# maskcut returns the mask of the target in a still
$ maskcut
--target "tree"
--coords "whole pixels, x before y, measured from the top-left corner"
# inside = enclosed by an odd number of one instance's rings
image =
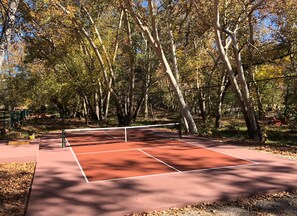
[[[217,47],[220,54],[221,58],[224,63],[227,70],[229,79],[231,83],[232,88],[240,105],[242,113],[244,117],[248,131],[249,137],[253,139],[260,139],[260,129],[256,119],[254,108],[246,80],[244,73],[239,44],[237,37],[237,33],[241,19],[246,19],[246,17],[240,15],[238,22],[234,24],[233,30],[228,29],[226,26],[222,26],[220,22],[220,13],[219,0],[214,0],[214,28]],[[222,42],[221,33],[226,33],[230,39],[232,44],[233,55],[235,62],[234,68],[231,63],[230,59],[227,55],[224,47]],[[250,8],[251,12],[256,8],[263,3],[263,0],[256,3]],[[238,77],[238,81],[235,76],[235,70]]]
[[[2,24],[1,28],[0,45],[0,68],[2,67],[6,52],[8,48],[8,46],[11,41],[13,37],[13,32],[15,24],[16,17],[16,13],[18,8],[19,0],[10,0],[9,3],[2,0],[0,1],[1,7],[1,17],[0,17]]]
[[[142,7],[142,10],[146,10],[148,15],[145,20],[142,19],[144,14],[140,14],[137,10],[136,5],[133,5],[130,0],[124,0],[123,3],[124,4],[136,23],[147,39],[154,50],[160,61],[162,65],[164,70],[170,81],[172,87],[175,93],[180,106],[181,114],[185,121],[184,122],[186,126],[190,133],[197,133],[197,129],[193,118],[189,110],[189,108],[185,101],[182,93],[178,83],[175,76],[174,77],[173,71],[169,64],[169,63],[161,43],[161,39],[159,36],[159,31],[158,26],[156,20],[156,2],[149,0],[148,2],[148,6]]]

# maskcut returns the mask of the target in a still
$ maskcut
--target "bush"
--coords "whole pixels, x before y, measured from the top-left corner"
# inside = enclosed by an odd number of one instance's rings
[[[209,121],[204,122],[206,123],[200,123],[198,126],[198,134],[202,136],[211,136],[212,134],[212,130],[211,132],[212,127],[212,123]]]

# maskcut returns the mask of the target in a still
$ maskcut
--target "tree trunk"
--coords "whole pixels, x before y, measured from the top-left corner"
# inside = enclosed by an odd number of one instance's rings
[[[168,29],[170,44],[172,59],[173,69],[175,78],[179,83],[179,75],[178,64],[176,50],[176,46],[174,40],[173,32],[172,29],[172,25],[170,17],[170,15],[172,12],[172,10],[170,9],[168,9],[167,16],[167,21]]]
[[[248,53],[249,58],[248,67],[248,71],[253,85],[255,89],[256,97],[258,108],[258,117],[260,120],[263,119],[264,115],[264,113],[262,101],[258,85],[255,79],[253,63],[253,48],[255,43],[254,42],[254,30],[252,20],[252,14],[250,14],[248,18],[249,28],[249,34]]]
[[[179,86],[174,76],[170,66],[166,57],[159,38],[158,31],[155,21],[155,18],[154,7],[151,1],[148,1],[150,18],[152,27],[153,30],[151,32],[149,29],[140,19],[138,14],[134,11],[129,0],[124,0],[124,2],[135,21],[150,43],[152,47],[156,53],[171,83],[171,87],[172,87],[175,93],[179,103],[182,116],[183,116],[189,128],[189,132],[192,133],[197,133],[197,128],[194,120],[189,110],[189,108],[185,101]]]
[[[222,44],[221,35],[221,29],[219,21],[219,0],[214,0],[215,6],[215,20],[214,25],[215,35],[216,41],[220,55],[227,69],[229,79],[231,83],[232,88],[240,104],[242,113],[244,117],[248,131],[249,137],[252,139],[259,139],[260,137],[259,129],[256,120],[253,104],[249,94],[249,90],[245,79],[242,65],[241,56],[239,50],[235,32],[227,32],[232,41],[234,57],[236,62],[236,70],[238,74],[239,85],[234,75],[233,69],[231,65],[230,61],[226,53]]]
[[[216,114],[215,127],[217,128],[221,128],[221,124],[222,108],[223,101],[230,83],[225,75],[223,75],[222,82],[221,81],[221,86],[219,88],[218,97],[219,95],[218,101]]]
[[[189,108],[185,101],[181,91],[175,78],[168,63],[164,53],[163,50],[164,49],[159,49],[157,50],[156,50],[159,57],[162,61],[162,64],[168,76],[170,81],[171,81],[171,85],[176,95],[180,106],[181,112],[182,115],[185,121],[189,128],[188,128],[190,133],[197,133],[197,128],[194,120],[189,110]]]
[[[197,73],[196,84],[198,98],[198,102],[199,108],[201,113],[200,113],[202,118],[202,122],[205,123],[206,121],[206,110],[205,97],[199,83],[198,76],[198,69],[196,69]]]
[[[95,113],[95,117],[96,119],[94,120],[99,121],[100,117],[99,116],[99,100],[98,93],[96,90],[94,93],[94,101]]]
[[[146,53],[145,54],[147,63],[146,64],[144,67],[146,67],[147,74],[146,72],[145,77],[145,92],[143,112],[144,114],[144,118],[148,118],[149,110],[149,91],[150,75],[151,71],[150,56],[150,47],[148,45],[148,41],[146,40],[144,35],[142,33],[142,38],[144,39],[145,45],[144,49]]]
[[[98,88],[99,102],[99,119],[101,122],[104,118],[104,120],[107,119],[103,117],[103,103],[104,105],[103,95],[101,82],[99,80],[98,84]]]
[[[93,27],[95,31],[98,40],[100,44],[100,47],[103,52],[106,62],[103,59],[103,57],[98,47],[95,42],[92,38],[90,34],[81,24],[76,18],[77,17],[72,17],[72,20],[75,25],[79,28],[80,33],[82,33],[86,38],[89,42],[93,50],[101,68],[103,73],[103,77],[107,88],[107,94],[105,106],[105,114],[104,112],[105,117],[107,116],[109,105],[109,101],[112,93],[118,108],[120,108],[119,101],[119,99],[115,91],[115,77],[112,65],[113,62],[111,62],[108,54],[98,30],[94,23],[93,19],[90,15],[87,10],[83,5],[82,8],[87,15],[89,20]],[[58,2],[56,2],[56,6],[62,10],[64,12],[70,16],[70,12]],[[115,60],[116,53],[116,49],[113,57]],[[121,23],[122,16],[121,14],[121,18],[120,21]]]
[[[104,112],[103,110],[104,116],[103,115],[104,119],[107,119],[108,114],[109,110],[110,101],[111,95],[111,90],[107,90],[106,97],[104,101]],[[111,85],[110,83],[109,85]],[[111,81],[110,82],[111,84]]]
[[[242,93],[243,98],[243,102],[242,107],[244,106],[243,110],[246,111],[246,120],[248,127],[248,129],[249,137],[253,139],[260,139],[260,132],[257,121],[255,113],[253,104],[250,95],[247,83],[245,78],[241,59],[241,55],[239,49],[238,44],[235,33],[231,38],[233,38],[232,39],[234,54],[236,62],[239,81],[239,83],[241,87],[240,89]]]
[[[6,50],[7,52],[8,46],[12,38],[12,31],[14,27],[15,23],[16,16],[15,15],[18,7],[19,1],[20,0],[10,0],[9,3],[8,8],[4,9],[2,9],[3,13],[5,11],[6,14],[2,14],[2,15],[1,19],[5,21],[3,23],[2,25],[0,43],[0,68],[1,70],[4,61]],[[2,7],[3,5],[5,3],[2,3]]]
[[[148,104],[149,106],[148,102],[149,104],[149,93],[148,95],[149,91],[149,74],[146,74],[145,83],[145,87],[146,87],[145,91],[144,106],[144,118],[148,118],[149,109]]]
[[[89,115],[87,107],[87,101],[86,103],[87,99],[85,95],[82,100],[83,102],[83,109],[84,113],[83,114],[85,115],[83,115],[85,119],[85,122],[88,127],[89,124],[89,116],[88,118]]]
[[[135,62],[134,58],[132,36],[131,32],[131,28],[127,11],[125,10],[126,29],[128,42],[129,48],[128,52],[130,57],[129,60],[129,67],[130,65],[129,71],[130,69],[129,78],[130,81],[129,86],[129,96],[127,113],[127,117],[130,119],[132,119],[134,115],[134,108],[135,98],[134,94],[135,84],[134,62]],[[130,123],[132,121],[129,121],[129,125]]]

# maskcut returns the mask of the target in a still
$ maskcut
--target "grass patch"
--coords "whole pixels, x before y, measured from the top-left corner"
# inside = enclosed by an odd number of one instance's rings
[[[212,130],[212,135],[213,137],[224,138],[231,138],[235,140],[242,139],[247,139],[248,137],[246,129],[242,127],[239,128],[239,127],[235,129],[231,128],[213,129]]]
[[[268,141],[267,143],[269,144],[284,145],[296,146],[297,148],[297,133],[292,132],[287,126],[282,126],[280,127],[269,127],[271,128],[267,129]]]
[[[212,135],[211,137],[225,140],[224,139],[236,141],[241,141],[244,143],[253,143],[258,146],[261,143],[258,143],[253,140],[249,140],[247,129],[243,120],[237,119],[233,119],[229,119],[223,120],[223,124],[222,128],[218,129],[213,127],[213,123],[211,126]],[[297,133],[292,131],[289,126],[285,125],[281,126],[270,125],[265,125],[265,123],[262,123],[262,130],[264,130],[267,136],[266,144],[277,146],[297,146]]]

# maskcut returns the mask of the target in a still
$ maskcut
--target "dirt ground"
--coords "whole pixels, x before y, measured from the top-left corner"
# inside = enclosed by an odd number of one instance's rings
[[[35,162],[29,163],[8,163],[0,164],[0,216],[20,216],[25,215],[27,204],[29,199],[30,191],[32,183],[35,167]]]
[[[282,192],[270,195],[265,195],[242,199],[229,202],[219,202],[208,204],[191,205],[181,208],[173,208],[163,211],[147,212],[139,214],[132,214],[132,216],[197,216],[195,215],[204,216],[281,216],[293,216],[297,215],[297,191],[293,192]]]

